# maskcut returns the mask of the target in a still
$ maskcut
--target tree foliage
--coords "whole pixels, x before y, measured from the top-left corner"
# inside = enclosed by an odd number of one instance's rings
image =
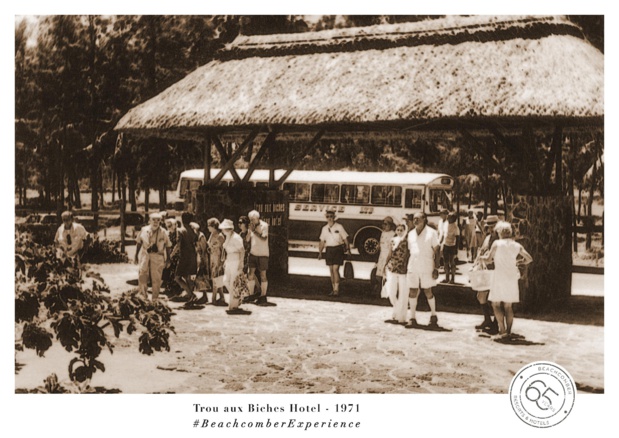
[[[110,336],[118,338],[124,330],[130,335],[140,329],[139,352],[149,355],[157,351],[169,351],[169,335],[174,329],[171,323],[172,309],[161,303],[152,303],[143,299],[134,291],[127,292],[118,297],[112,297],[108,287],[100,276],[92,272],[83,273],[72,265],[69,260],[56,257],[55,250],[52,246],[45,246],[34,243],[26,234],[16,236],[15,309],[15,317],[18,351],[22,347],[34,349],[40,357],[57,341],[66,351],[76,354],[67,367],[70,381],[79,382],[90,381],[96,371],[105,372],[105,366],[98,358],[105,348],[112,352],[114,348]]]

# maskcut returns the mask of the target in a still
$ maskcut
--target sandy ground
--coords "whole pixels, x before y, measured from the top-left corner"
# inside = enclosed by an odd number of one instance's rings
[[[439,324],[452,332],[434,332],[411,329],[384,323],[391,315],[390,307],[272,297],[277,307],[244,306],[253,314],[246,316],[229,316],[222,307],[207,306],[200,310],[182,310],[179,303],[169,303],[176,311],[173,321],[176,333],[170,339],[171,351],[145,356],[138,352],[136,334],[113,339],[114,353],[104,352],[100,359],[105,364],[106,372],[96,372],[91,384],[128,393],[236,393],[273,394],[296,393],[506,393],[512,376],[525,364],[541,360],[554,362],[565,368],[573,377],[582,392],[603,390],[604,386],[604,327],[569,324],[517,318],[513,330],[531,345],[504,345],[480,336],[473,327],[481,321],[478,315],[439,312]],[[43,379],[54,371],[62,381],[68,379],[67,366],[73,356],[56,345],[42,359],[29,350],[16,354],[17,362],[24,365],[15,377],[15,388],[33,388],[42,384]],[[132,287],[126,282],[135,278],[135,269],[120,269],[118,265],[101,265],[97,267],[115,295]],[[418,312],[419,323],[428,323],[429,313]]]

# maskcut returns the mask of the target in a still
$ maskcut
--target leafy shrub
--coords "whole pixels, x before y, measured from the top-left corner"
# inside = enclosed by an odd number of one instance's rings
[[[90,240],[83,254],[81,259],[83,263],[89,263],[93,264],[104,263],[128,263],[128,255],[122,250],[120,241],[113,241],[105,239],[100,240],[98,235],[94,235],[94,239]]]
[[[26,348],[34,349],[41,357],[57,341],[65,350],[77,354],[69,363],[69,376],[72,382],[82,383],[89,381],[97,370],[105,372],[105,365],[97,359],[105,347],[113,353],[113,347],[104,328],[112,327],[114,336],[118,338],[124,329],[129,335],[141,329],[138,346],[141,353],[150,355],[156,351],[169,350],[169,335],[174,329],[171,323],[172,310],[161,302],[153,303],[144,299],[135,290],[127,292],[115,299],[110,296],[108,287],[98,274],[90,272],[82,273],[73,266],[70,261],[57,258],[54,247],[40,245],[32,241],[29,235],[24,234],[16,236],[16,268],[15,275],[16,333],[21,333],[21,342],[16,342],[16,351]],[[51,375],[42,392],[61,391]]]

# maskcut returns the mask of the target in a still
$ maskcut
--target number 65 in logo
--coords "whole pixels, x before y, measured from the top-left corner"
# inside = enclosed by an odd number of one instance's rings
[[[552,362],[534,362],[523,367],[513,378],[509,388],[510,400],[512,408],[520,420],[536,428],[544,428],[551,427],[560,423],[569,415],[574,404],[576,389],[574,381],[567,371]]]
[[[550,387],[548,387],[544,381],[540,380],[535,380],[529,384],[525,391],[525,396],[529,401],[534,402],[540,410],[548,410],[552,405],[552,401],[546,393],[551,392],[556,396],[560,396],[557,392]],[[540,400],[547,400],[548,401],[543,401],[541,406],[540,404]],[[541,389],[540,389],[536,386],[541,386]]]

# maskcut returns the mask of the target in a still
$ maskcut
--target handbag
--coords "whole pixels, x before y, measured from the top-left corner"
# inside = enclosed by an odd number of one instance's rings
[[[233,283],[233,295],[235,298],[242,299],[250,295],[250,292],[248,284],[248,279],[246,273],[240,272],[236,277]]]
[[[344,264],[344,278],[348,280],[350,280],[354,278],[354,270],[351,262],[350,261],[346,261]]]
[[[494,273],[494,271],[487,269],[486,264],[480,261],[474,265],[472,269],[469,273],[469,280],[471,287],[474,291],[485,291],[490,289],[490,287]]]

